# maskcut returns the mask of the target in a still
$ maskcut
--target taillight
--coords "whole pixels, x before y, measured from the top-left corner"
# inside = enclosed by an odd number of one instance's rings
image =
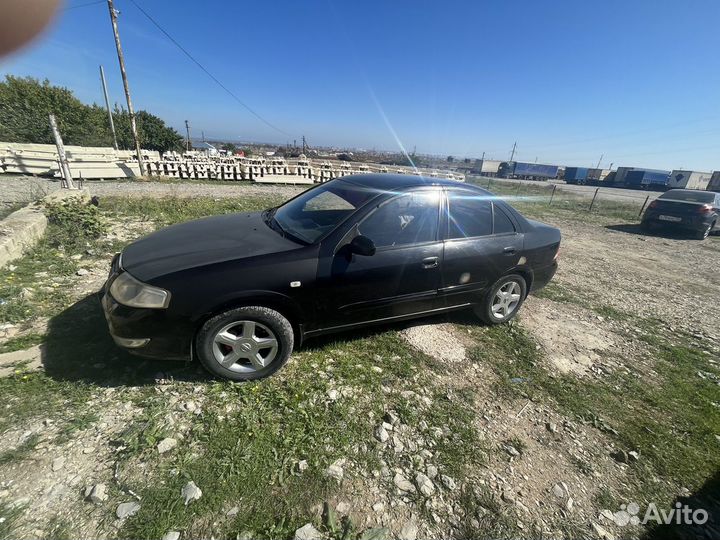
[[[658,205],[657,201],[655,200],[653,200],[648,206],[648,208],[656,208]]]
[[[553,261],[557,261],[559,258],[561,248],[559,246],[554,256]]]
[[[697,211],[700,213],[705,214],[711,213],[713,210],[713,206],[709,204],[704,204],[700,206],[699,206]]]

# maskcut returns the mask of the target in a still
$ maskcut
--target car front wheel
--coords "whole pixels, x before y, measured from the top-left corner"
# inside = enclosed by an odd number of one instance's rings
[[[258,306],[249,306],[229,310],[211,318],[201,328],[196,337],[196,349],[199,360],[208,371],[218,376],[236,381],[253,380],[266,377],[278,371],[287,361],[292,351],[294,343],[294,336],[291,324],[282,314],[269,308]]]
[[[516,315],[520,308],[527,294],[527,286],[523,277],[516,274],[511,274],[501,278],[491,287],[480,305],[475,307],[475,313],[480,319],[489,324],[500,324],[508,321]]]

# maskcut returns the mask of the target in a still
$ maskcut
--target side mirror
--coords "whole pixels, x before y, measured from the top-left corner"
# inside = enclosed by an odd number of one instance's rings
[[[371,256],[375,254],[376,250],[375,244],[371,239],[366,236],[358,235],[353,238],[349,245],[349,248],[352,253],[363,256]]]

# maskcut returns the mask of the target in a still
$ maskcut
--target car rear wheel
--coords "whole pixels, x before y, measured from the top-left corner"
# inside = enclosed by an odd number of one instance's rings
[[[527,294],[527,286],[523,277],[516,274],[512,274],[503,277],[496,282],[489,290],[483,300],[482,304],[475,308],[475,313],[480,319],[489,324],[500,324],[511,320],[518,312]]]
[[[248,306],[229,310],[210,319],[201,327],[196,339],[196,350],[199,359],[206,369],[217,376],[238,381],[260,379],[275,373],[287,362],[294,345],[293,329],[289,321],[281,314],[269,308],[258,306]]]

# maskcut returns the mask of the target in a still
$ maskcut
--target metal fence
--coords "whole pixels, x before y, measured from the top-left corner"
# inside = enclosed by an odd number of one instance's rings
[[[550,207],[565,208],[584,212],[611,215],[629,218],[639,218],[650,201],[654,199],[657,195],[643,192],[629,193],[619,189],[598,187],[577,189],[573,186],[535,182],[530,182],[484,177],[469,177],[468,182],[487,189],[500,196],[520,205],[533,204],[543,204]]]

